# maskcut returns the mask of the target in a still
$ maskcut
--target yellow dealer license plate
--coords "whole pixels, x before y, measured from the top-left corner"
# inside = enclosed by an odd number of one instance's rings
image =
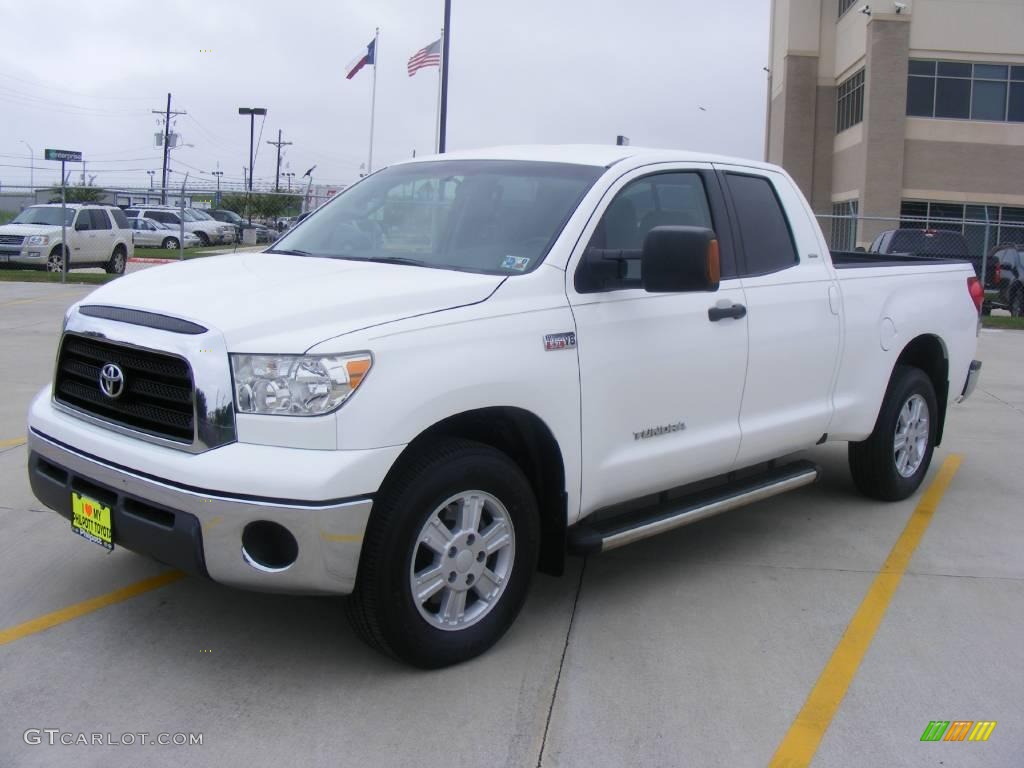
[[[109,550],[113,550],[111,519],[111,509],[92,499],[72,492],[72,501],[73,511],[71,524],[73,532]]]

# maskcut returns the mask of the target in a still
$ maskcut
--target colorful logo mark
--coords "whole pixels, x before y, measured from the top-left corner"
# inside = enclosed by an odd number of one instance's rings
[[[920,741],[987,741],[996,726],[997,721],[930,721],[921,737]]]

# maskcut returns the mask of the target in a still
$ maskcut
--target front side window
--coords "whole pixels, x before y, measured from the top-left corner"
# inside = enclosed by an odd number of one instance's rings
[[[446,160],[437,162],[409,163],[385,169],[350,187],[313,214],[301,227],[281,238],[270,252],[317,257],[404,263],[418,266],[514,276],[531,270],[541,263],[585,193],[605,170],[599,167],[545,162],[475,160]]]
[[[741,275],[755,276],[776,272],[796,265],[799,261],[788,220],[770,180],[764,177],[727,172],[725,176],[735,209],[745,256],[745,267]]]
[[[611,290],[641,287],[641,253],[645,238],[653,228],[661,226],[688,226],[715,229],[708,198],[701,174],[696,172],[671,172],[644,177],[633,181],[621,189],[605,210],[587,245],[588,251],[625,251],[623,263],[625,271],[620,283],[603,286],[602,290]],[[723,250],[721,265],[721,278],[725,279],[736,276],[733,264]],[[578,290],[585,287],[577,285]]]

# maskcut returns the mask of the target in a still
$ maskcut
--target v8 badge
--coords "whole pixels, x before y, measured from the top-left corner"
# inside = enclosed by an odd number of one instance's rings
[[[544,335],[544,347],[546,351],[554,351],[575,348],[577,345],[575,332],[565,332],[561,333]]]

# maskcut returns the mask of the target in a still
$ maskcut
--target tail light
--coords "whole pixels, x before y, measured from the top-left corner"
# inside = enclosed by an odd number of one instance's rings
[[[971,277],[967,278],[967,286],[969,294],[978,312],[981,313],[984,295],[984,291],[980,282],[977,277]]]

